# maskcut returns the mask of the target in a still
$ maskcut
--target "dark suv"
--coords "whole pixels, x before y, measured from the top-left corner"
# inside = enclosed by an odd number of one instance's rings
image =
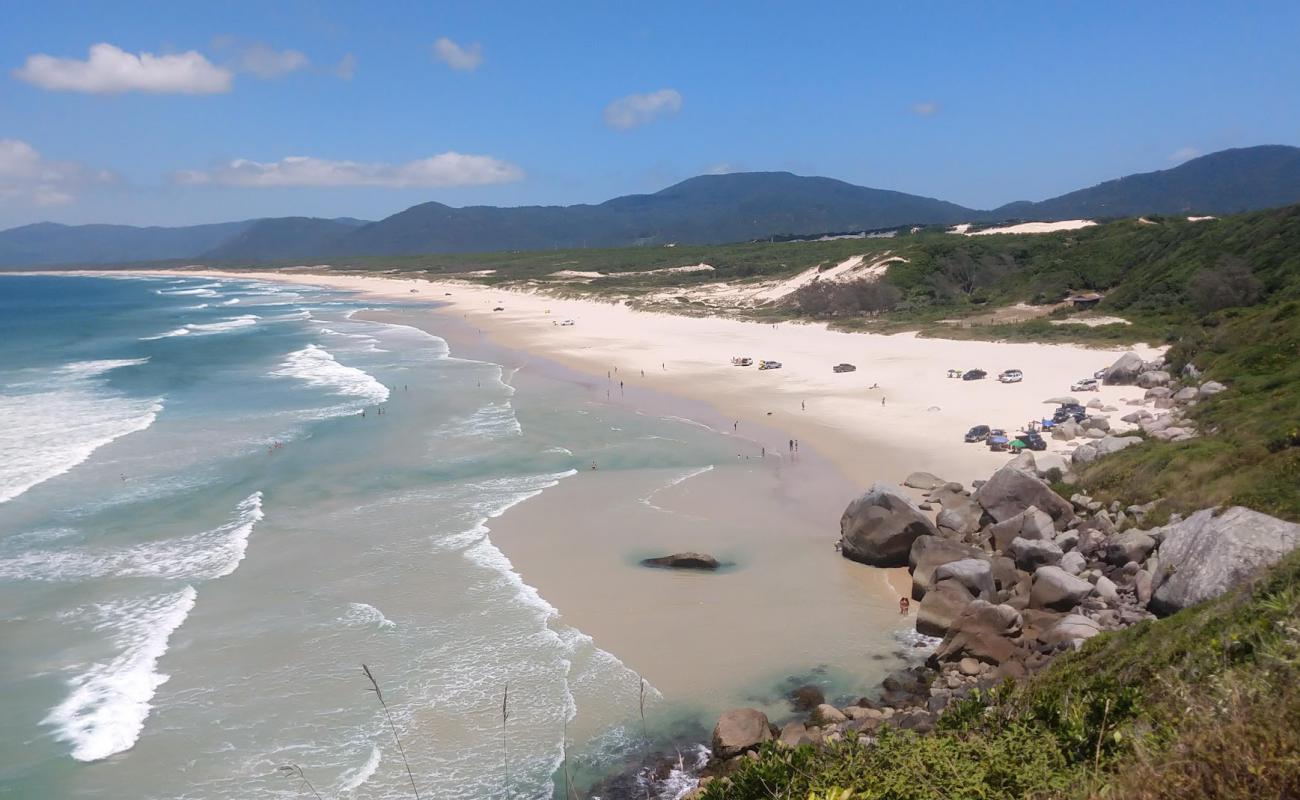
[[[990,427],[986,425],[978,425],[971,428],[964,437],[965,441],[969,443],[984,441],[988,436],[990,432]]]
[[[987,372],[980,369],[973,369],[963,373],[962,380],[966,381],[977,380],[987,377]]]
[[[1080,422],[1087,416],[1087,412],[1085,408],[1077,404],[1061,405],[1054,413],[1052,419],[1054,424],[1060,424],[1072,419],[1076,422]]]

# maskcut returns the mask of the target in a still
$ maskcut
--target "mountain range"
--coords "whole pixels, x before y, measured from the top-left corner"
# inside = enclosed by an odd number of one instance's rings
[[[289,217],[171,228],[41,223],[0,231],[0,266],[96,264],[166,260],[214,262],[253,262],[450,252],[625,246],[671,243],[710,244],[792,235],[881,229],[901,226],[1018,220],[1045,221],[1080,218],[1104,219],[1149,214],[1224,214],[1300,203],[1300,147],[1267,145],[1221,151],[1196,158],[1170,169],[1127,176],[1039,202],[1019,201],[990,210],[972,209],[938,199],[860,186],[824,177],[804,177],[785,172],[759,172],[696,176],[652,194],[623,196],[595,205],[454,208],[437,202],[422,203],[378,221]]]

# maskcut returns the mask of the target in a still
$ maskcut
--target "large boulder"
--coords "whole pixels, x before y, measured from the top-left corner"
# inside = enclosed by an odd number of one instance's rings
[[[1035,507],[1049,515],[1058,529],[1064,529],[1075,516],[1070,503],[1055,494],[1045,481],[1016,469],[1005,466],[993,474],[989,480],[978,489],[974,496],[976,500],[995,521],[1000,522],[1010,519],[1031,507]]]
[[[719,567],[719,562],[713,557],[709,555],[695,552],[683,552],[661,557],[643,559],[640,563],[644,566],[666,568],[710,571],[715,570]]]
[[[1300,545],[1300,526],[1240,506],[1229,508],[1216,516],[1214,508],[1198,511],[1186,519],[1160,529],[1161,542],[1159,550],[1160,570],[1153,578],[1157,584],[1150,603],[1150,609],[1158,614],[1168,614],[1222,594],[1248,579],[1261,569],[1277,562]]]
[[[912,595],[913,599],[921,600],[934,582],[933,573],[941,565],[965,559],[982,559],[987,557],[984,551],[974,546],[936,536],[919,536],[913,544],[907,560],[913,578]]]
[[[1199,390],[1194,387],[1185,387],[1175,392],[1172,396],[1172,400],[1176,403],[1189,403],[1198,398]]]
[[[974,500],[964,495],[955,495],[947,498],[935,521],[942,535],[960,539],[979,530],[984,511]]]
[[[1060,611],[1069,611],[1092,593],[1093,585],[1087,581],[1072,575],[1057,566],[1043,566],[1035,571],[1030,596],[1030,608],[1044,608]]]
[[[1095,461],[1099,456],[1097,443],[1085,443],[1076,448],[1071,455],[1071,460],[1073,465],[1081,466],[1089,464]]]
[[[937,585],[948,579],[956,580],[969,590],[974,595],[987,601],[995,591],[994,577],[990,561],[983,558],[969,558],[942,564],[933,573],[934,580]]]
[[[1226,390],[1227,386],[1215,381],[1208,381],[1199,387],[1198,392],[1198,399],[1204,399],[1213,396]]]
[[[1105,551],[1105,560],[1112,565],[1121,567],[1130,562],[1142,563],[1157,545],[1154,538],[1143,531],[1133,530],[1115,535],[1107,541]]]
[[[841,517],[841,552],[849,559],[880,567],[898,567],[907,565],[912,544],[920,536],[927,535],[938,536],[938,531],[932,521],[895,485],[878,481],[864,494],[850,503]]]
[[[1032,539],[1053,539],[1056,533],[1055,525],[1051,516],[1036,507],[1032,506],[1010,519],[991,525],[989,529],[995,551],[1006,551],[1012,541],[1017,538]]]
[[[1077,646],[1085,640],[1098,635],[1101,631],[1100,625],[1095,621],[1085,616],[1078,614],[1070,614],[1063,617],[1052,626],[1038,636],[1039,640],[1047,644],[1057,644],[1063,642],[1069,642]]]
[[[943,641],[933,655],[937,661],[958,661],[968,657],[996,665],[1001,664],[1015,657],[1020,650],[1015,639],[1020,635],[1023,623],[1020,612],[1008,605],[997,605],[980,600],[973,600],[953,623]]]
[[[1136,385],[1144,389],[1148,389],[1156,387],[1165,386],[1171,381],[1170,373],[1160,370],[1140,372],[1136,379]]]
[[[1034,455],[1035,470],[1038,477],[1046,479],[1054,469],[1059,471],[1060,475],[1064,476],[1070,473],[1070,465],[1060,454],[1041,451]]]
[[[1079,437],[1082,432],[1082,428],[1072,419],[1054,426],[1052,430],[1052,438],[1056,440],[1068,441]]]
[[[1103,380],[1106,385],[1130,385],[1135,383],[1139,374],[1144,370],[1145,365],[1141,357],[1133,352],[1128,352],[1115,361],[1106,371]]]
[[[945,635],[952,624],[971,602],[977,598],[959,581],[951,578],[937,582],[925,595],[921,602],[916,621],[916,630],[923,635],[940,637]]]
[[[1017,568],[1030,572],[1036,571],[1039,567],[1058,564],[1063,556],[1063,551],[1055,542],[1048,540],[1033,540],[1018,537],[1012,541],[1007,549],[1008,554],[1014,558]]]
[[[763,712],[752,708],[733,709],[723,713],[713,731],[712,738],[712,750],[715,757],[722,760],[736,756],[746,751],[756,749],[763,743],[772,739],[772,733],[768,719]]]
[[[948,482],[928,472],[913,472],[903,481],[903,485],[907,487],[928,491],[936,489],[946,485]]]
[[[1133,436],[1108,436],[1094,443],[1099,457],[1113,453],[1141,443],[1143,441],[1141,437]]]

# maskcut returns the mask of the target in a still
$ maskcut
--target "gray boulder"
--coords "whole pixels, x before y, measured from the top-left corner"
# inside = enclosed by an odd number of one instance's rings
[[[936,584],[949,579],[956,580],[976,596],[987,601],[995,591],[994,579],[990,561],[983,558],[968,558],[943,564],[936,568],[933,575]]]
[[[947,484],[947,482],[928,472],[913,472],[904,480],[903,485],[909,487],[927,491],[939,488]]]
[[[1036,507],[1032,506],[1019,514],[1005,521],[996,523],[989,528],[995,550],[1006,551],[1014,539],[1019,538],[1039,540],[1054,538],[1056,531],[1054,522],[1050,516]]]
[[[1143,371],[1145,366],[1143,360],[1136,353],[1128,352],[1115,361],[1106,371],[1103,380],[1106,385],[1130,385],[1135,383],[1139,374]]]
[[[998,665],[1015,658],[1019,651],[1018,643],[1013,640],[1020,635],[1023,625],[1021,614],[1009,605],[996,605],[980,600],[973,600],[953,623],[943,641],[934,653],[934,658],[939,662],[959,661],[963,658],[974,658],[987,663]]]
[[[1076,576],[1086,568],[1086,560],[1084,556],[1077,551],[1072,550],[1063,554],[1058,566],[1063,570],[1070,574]]]
[[[939,637],[945,636],[950,626],[972,601],[977,598],[960,582],[952,579],[937,582],[925,595],[921,602],[916,621],[916,630],[921,634]]]
[[[907,560],[913,578],[912,593],[913,599],[921,600],[934,582],[934,572],[941,565],[966,559],[984,559],[988,557],[981,548],[937,536],[926,535],[918,538],[913,544]]]
[[[1008,548],[1008,554],[1013,557],[1018,568],[1032,573],[1040,567],[1058,564],[1063,556],[1061,548],[1052,541],[1046,540],[1032,540],[1018,537],[1011,542]]]
[[[1198,392],[1198,398],[1203,399],[1213,396],[1226,390],[1227,386],[1215,381],[1209,381],[1199,387]]]
[[[1069,474],[1069,463],[1060,454],[1041,451],[1034,454],[1034,459],[1036,475],[1041,478],[1047,478],[1052,469],[1057,469],[1063,476]]]
[[[1173,393],[1172,398],[1176,403],[1188,403],[1198,398],[1198,389],[1194,387],[1185,387]]]
[[[1057,566],[1043,566],[1035,571],[1031,588],[1030,608],[1044,608],[1060,611],[1069,611],[1092,593],[1093,587],[1091,583],[1068,573]]]
[[[841,552],[846,558],[879,567],[897,567],[906,565],[913,542],[921,535],[938,535],[935,524],[895,485],[878,481],[864,494],[850,503],[841,517]]]
[[[1101,416],[1089,416],[1084,419],[1081,425],[1085,431],[1098,430],[1105,432],[1110,430],[1110,424],[1108,418]]]
[[[1216,516],[1214,508],[1198,511],[1187,518],[1158,530],[1161,540],[1159,552],[1160,574],[1153,576],[1156,585],[1150,604],[1151,611],[1164,615],[1220,595],[1245,581],[1260,570],[1277,562],[1300,545],[1300,525],[1282,520],[1239,506],[1229,508]]]
[[[1045,400],[1044,403],[1054,405],[1072,405],[1077,404],[1078,401],[1076,397],[1072,396],[1056,396]]]
[[[1072,420],[1054,426],[1052,433],[1052,438],[1058,440],[1068,441],[1079,437],[1082,430],[1080,426]]]
[[[970,497],[963,495],[950,495],[943,504],[943,508],[936,518],[936,523],[942,534],[950,531],[953,538],[961,538],[979,530],[981,520],[983,516],[983,509]]]
[[[1136,385],[1144,389],[1148,389],[1167,385],[1171,380],[1170,373],[1160,370],[1141,372],[1136,379]]]
[[[764,713],[757,709],[749,708],[728,710],[722,714],[712,733],[712,750],[715,757],[724,760],[740,754],[748,750],[756,749],[763,743],[773,738],[768,719]]]
[[[1099,457],[1098,448],[1096,443],[1089,442],[1079,446],[1071,453],[1071,460],[1073,465],[1084,466],[1093,462]]]
[[[641,564],[645,566],[665,568],[710,571],[718,569],[720,565],[718,561],[710,555],[694,552],[683,552],[661,557],[642,559]]]
[[[1142,441],[1141,437],[1133,436],[1107,436],[1096,443],[1095,446],[1099,457],[1113,453],[1141,443]]]
[[[1047,644],[1057,644],[1063,642],[1071,642],[1077,647],[1085,640],[1098,635],[1101,631],[1100,625],[1095,621],[1085,616],[1078,614],[1070,614],[1063,617],[1037,638]]]
[[[1035,507],[1049,515],[1058,529],[1064,529],[1075,516],[1070,503],[1055,494],[1045,481],[1016,469],[1005,467],[1000,469],[975,493],[974,498],[996,522],[1001,522],[1010,519],[1031,507]]]
[[[1107,542],[1105,550],[1105,561],[1114,566],[1122,566],[1130,562],[1144,562],[1156,546],[1156,540],[1145,532],[1138,530],[1132,530],[1112,536]]]

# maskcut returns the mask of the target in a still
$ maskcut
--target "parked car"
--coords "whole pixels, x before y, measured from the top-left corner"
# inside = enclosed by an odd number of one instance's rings
[[[731,360],[732,365],[737,366],[749,366],[753,364],[753,359],[748,357],[733,357]]]
[[[1083,407],[1077,404],[1061,405],[1053,414],[1052,421],[1055,424],[1060,424],[1072,419],[1076,422],[1081,422],[1087,415],[1087,410]]]
[[[990,427],[986,425],[978,425],[971,428],[964,437],[966,442],[971,443],[985,440],[988,436],[990,431]]]
[[[1035,451],[1044,451],[1048,447],[1045,441],[1039,433],[1030,431],[1019,433],[1016,439],[1022,442],[1025,448]]]
[[[1103,380],[1109,370],[1108,368],[1104,368],[1094,372],[1093,377],[1099,380]]]
[[[779,369],[782,367],[782,363],[778,361],[768,360],[759,361],[758,369],[763,370]]]
[[[1099,381],[1094,378],[1088,378],[1077,381],[1071,385],[1071,391],[1099,391],[1100,387]]]
[[[848,363],[841,363],[833,366],[833,372],[838,373],[844,373],[856,371],[856,366]]]
[[[575,326],[575,321],[571,319],[566,319],[558,324],[563,327],[568,326]]]
[[[1022,371],[1017,369],[1011,369],[1003,372],[998,376],[998,380],[1003,383],[1014,383],[1022,381],[1023,377]]]
[[[989,433],[986,441],[990,450],[996,452],[1008,450],[1009,445],[1009,439],[1004,429],[992,429]]]
[[[503,311],[505,307],[498,306],[493,308],[493,312],[499,311]]]
[[[972,369],[974,370],[969,370],[963,373],[962,380],[968,381],[973,380],[978,380],[987,377],[987,372],[981,369]]]

